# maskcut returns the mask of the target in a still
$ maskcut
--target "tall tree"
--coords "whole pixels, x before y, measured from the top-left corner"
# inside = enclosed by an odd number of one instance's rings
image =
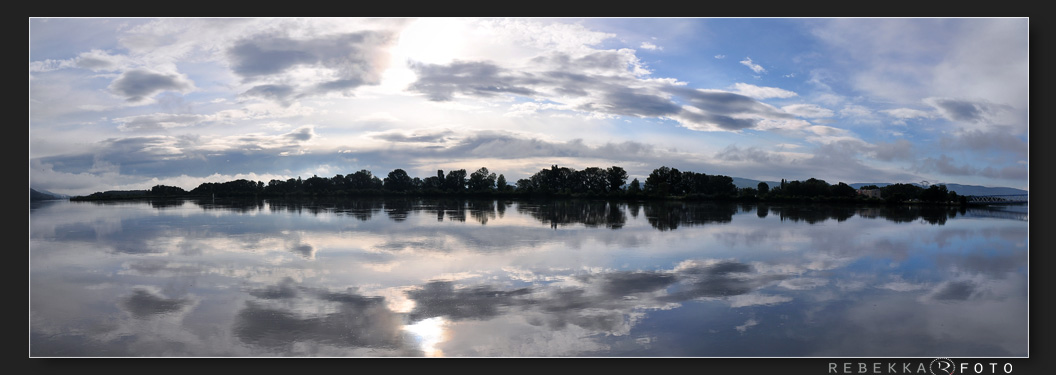
[[[500,192],[504,192],[510,189],[506,179],[503,174],[499,174],[497,178],[496,185],[498,191]]]
[[[479,192],[492,191],[494,188],[496,177],[495,173],[490,173],[486,167],[482,167],[471,174],[468,183],[469,190],[475,192]]]
[[[410,190],[413,186],[413,180],[403,169],[395,169],[389,173],[387,177],[384,180],[384,186],[385,190],[401,192]]]
[[[620,191],[622,187],[625,183],[628,176],[626,172],[622,167],[616,166],[612,166],[606,169],[606,177],[608,185],[608,191],[613,192]]]

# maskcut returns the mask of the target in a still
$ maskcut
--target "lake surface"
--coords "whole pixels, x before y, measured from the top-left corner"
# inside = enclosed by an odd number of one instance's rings
[[[671,357],[1028,357],[1028,218],[1026,206],[957,209],[695,203],[684,202],[526,201],[439,199],[238,201],[218,199],[104,203],[57,201],[30,204],[30,355],[34,357],[185,357],[272,356]]]

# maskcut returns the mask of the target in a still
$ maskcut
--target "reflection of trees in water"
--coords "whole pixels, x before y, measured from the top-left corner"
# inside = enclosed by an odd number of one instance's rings
[[[400,222],[405,221],[411,211],[416,208],[414,204],[416,202],[409,199],[389,199],[384,201],[384,209],[389,218],[395,221]]]
[[[263,210],[264,206],[264,201],[252,198],[225,198],[221,199],[203,198],[197,198],[192,200],[193,203],[205,210],[226,210],[244,213]]]
[[[785,205],[771,206],[759,203],[756,208],[757,216],[764,219],[771,213],[778,214],[781,220],[804,221],[811,225],[831,220],[842,222],[856,215],[863,218],[880,218],[899,223],[905,223],[923,220],[928,223],[942,225],[949,219],[965,213],[964,209],[959,207],[933,206],[913,206],[907,205],[858,207],[852,206],[806,205]]]
[[[779,216],[781,220],[804,221],[810,224],[820,223],[830,219],[834,219],[840,222],[847,220],[855,215],[855,207],[848,207],[812,205],[789,205],[787,206],[778,206],[769,208],[773,213]]]
[[[626,214],[621,203],[604,201],[578,200],[554,200],[552,201],[535,201],[518,205],[518,211],[528,215],[543,223],[548,223],[553,227],[575,224],[582,224],[588,227],[604,227],[612,229],[620,229],[626,222]]]
[[[162,209],[176,207],[182,207],[186,201],[182,199],[151,199],[150,202],[151,207],[157,209]]]
[[[828,220],[844,221],[856,215],[865,218],[881,218],[898,223],[922,220],[931,224],[944,225],[947,220],[968,213],[964,207],[921,205],[859,206],[815,204],[783,204],[779,205],[688,201],[641,201],[619,202],[599,200],[560,199],[556,200],[517,201],[517,211],[553,227],[580,224],[590,227],[621,228],[626,224],[628,212],[636,220],[642,213],[654,228],[664,231],[676,229],[680,226],[730,222],[736,213],[749,213],[754,209],[758,218],[766,218],[771,214],[778,215],[781,220],[804,221],[810,224],[822,223]],[[351,216],[366,221],[382,210],[394,221],[404,221],[413,212],[435,214],[438,221],[450,220],[464,223],[468,217],[482,224],[503,216],[515,201],[501,201],[486,199],[434,198],[323,198],[319,199],[268,199],[267,205],[271,211],[308,212],[313,214],[328,213]],[[265,201],[255,199],[204,199],[190,200],[205,210],[221,209],[245,213],[264,209]],[[149,200],[151,206],[159,209],[182,206],[185,200]],[[1019,220],[1025,220],[1026,213],[1006,215]],[[94,204],[118,204],[102,201]]]
[[[856,213],[860,216],[866,218],[881,218],[898,223],[905,223],[923,220],[931,224],[935,224],[944,225],[948,219],[954,218],[959,214],[963,215],[966,210],[962,207],[928,206],[908,206],[901,205],[897,206],[889,206],[862,208],[857,208]]]
[[[333,213],[337,215],[350,216],[363,221],[371,219],[373,215],[382,210],[385,200],[375,199],[269,199],[268,204],[271,211],[282,211],[295,212],[299,214],[306,211],[314,215],[322,213]]]
[[[1014,207],[1010,210],[1008,206],[985,207],[977,207],[970,209],[962,210],[960,214],[967,216],[976,217],[997,218],[1027,221],[1029,216],[1025,206],[1023,207]]]
[[[486,201],[478,200],[467,201],[467,208],[472,218],[483,225],[487,224],[489,219],[493,219],[497,217],[496,208],[496,202],[490,200]]]
[[[737,205],[730,203],[708,202],[687,202],[665,201],[657,202],[645,202],[644,209],[644,214],[651,225],[655,228],[662,231],[673,230],[682,225],[702,225],[708,223],[726,223],[731,221],[733,216],[737,211]]]

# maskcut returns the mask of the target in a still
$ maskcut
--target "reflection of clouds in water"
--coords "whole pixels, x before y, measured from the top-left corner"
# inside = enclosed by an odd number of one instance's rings
[[[604,271],[572,276],[549,285],[541,281],[531,287],[506,290],[487,285],[457,288],[451,281],[431,282],[406,294],[416,304],[410,315],[413,321],[434,317],[444,317],[453,321],[493,319],[503,315],[521,315],[531,325],[545,327],[552,330],[563,330],[571,327],[608,335],[626,335],[637,322],[644,317],[646,310],[675,308],[680,303],[695,299],[724,299],[733,307],[770,305],[791,301],[791,297],[771,295],[748,295],[748,293],[788,278],[788,275],[760,273],[749,264],[728,260],[695,260],[683,262],[671,271]],[[523,277],[519,271],[514,277]]]
[[[885,289],[900,292],[907,292],[927,289],[931,287],[929,283],[913,282],[905,281],[898,275],[888,277],[894,280],[885,283],[876,285],[877,288]]]
[[[233,332],[244,343],[273,350],[285,356],[301,350],[313,351],[312,345],[321,345],[333,348],[373,348],[381,350],[396,351],[404,350],[403,320],[388,308],[384,298],[363,296],[352,290],[344,292],[332,292],[328,290],[298,286],[290,279],[284,279],[279,284],[251,290],[249,294],[266,299],[297,299],[300,306],[313,306],[326,305],[322,313],[315,309],[297,309],[289,305],[275,305],[252,300],[246,301],[244,307],[236,314]]]
[[[786,296],[755,294],[745,294],[729,297],[730,306],[734,308],[750,306],[773,305],[791,301],[793,300],[793,298]]]
[[[1026,229],[1023,223],[952,220],[941,226],[913,223],[898,227],[883,220],[853,219],[819,225],[740,215],[728,225],[692,226],[683,221],[675,231],[658,232],[640,217],[617,230],[571,225],[554,230],[511,210],[481,226],[469,211],[468,222],[436,221],[433,217],[416,218],[413,213],[398,225],[381,213],[368,222],[322,213],[315,216],[279,212],[249,218],[223,210],[200,211],[179,207],[180,218],[168,209],[150,213],[169,218],[129,229],[140,213],[119,211],[113,215],[120,230],[100,237],[91,226],[66,221],[70,236],[50,239],[34,235],[33,263],[49,266],[33,269],[33,353],[56,353],[96,342],[99,350],[89,353],[190,355],[422,355],[412,350],[404,324],[442,321],[443,339],[434,344],[445,355],[553,355],[600,354],[641,337],[658,337],[648,343],[653,347],[685,345],[697,337],[672,338],[670,331],[656,334],[657,316],[674,317],[671,324],[694,324],[742,338],[736,353],[773,354],[767,345],[753,346],[765,336],[809,355],[937,355],[935,348],[950,349],[949,355],[1025,353],[1026,255]],[[367,270],[367,264],[389,266],[384,275]],[[44,333],[68,335],[45,345]],[[709,355],[698,346],[675,353]],[[91,308],[97,299],[112,302],[102,309]],[[347,284],[366,289],[334,292]],[[746,314],[764,327],[748,325]],[[772,331],[768,325],[782,324],[782,331]],[[684,260],[701,256],[727,259]],[[444,278],[448,284],[421,282]],[[899,345],[903,340],[920,340],[912,345]],[[126,288],[153,282],[155,287]],[[106,317],[121,317],[107,324]]]
[[[559,330],[544,328],[532,324],[522,316],[508,315],[486,320],[469,320],[449,323],[444,340],[435,346],[448,356],[493,357],[546,357],[575,356],[582,353],[603,352],[610,347],[590,338],[596,333],[577,326],[569,326]]]
[[[470,288],[455,289],[454,284],[448,281],[435,281],[426,284],[420,288],[406,292],[408,297],[415,301],[416,305],[409,318],[414,321],[427,318],[442,316],[452,320],[475,320],[486,319],[500,314],[502,308],[518,303],[516,298],[531,293],[529,288],[521,288],[509,291],[503,291],[487,286],[478,286]]]
[[[828,284],[828,280],[819,278],[795,278],[781,281],[778,285],[785,288],[795,290],[804,290],[817,288]]]
[[[277,285],[269,285],[263,288],[252,289],[248,291],[248,294],[255,297],[263,299],[278,299],[293,298],[297,296],[299,288],[297,286],[295,281],[289,277],[284,277]]]
[[[749,318],[743,325],[735,326],[735,329],[740,332],[743,333],[749,328],[759,324],[759,322],[755,319],[753,318]]]
[[[978,293],[976,284],[968,280],[959,280],[957,281],[947,281],[937,287],[930,296],[932,299],[942,301],[961,301],[966,300]]]
[[[993,278],[1005,278],[1019,271],[1025,271],[1027,266],[1027,252],[1024,248],[1010,252],[1006,248],[999,251],[980,252],[965,254],[939,254],[934,257],[937,265],[961,272],[973,274],[981,274]]]
[[[143,319],[180,311],[186,307],[192,304],[191,300],[183,298],[167,298],[155,294],[145,289],[136,289],[131,295],[124,298],[119,302],[120,306],[131,314],[135,318]]]

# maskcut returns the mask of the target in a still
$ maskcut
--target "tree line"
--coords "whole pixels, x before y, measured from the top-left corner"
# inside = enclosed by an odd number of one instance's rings
[[[894,184],[883,187],[867,186],[862,190],[880,190],[880,198],[866,196],[843,182],[833,185],[813,177],[805,181],[781,181],[779,186],[771,187],[763,181],[754,188],[737,188],[729,176],[707,174],[662,166],[653,170],[642,183],[636,178],[627,183],[628,175],[623,167],[589,167],[581,170],[553,165],[512,184],[501,174],[496,175],[484,166],[469,174],[465,169],[447,171],[438,170],[436,176],[412,177],[403,169],[394,169],[382,178],[365,169],[346,175],[338,174],[332,177],[289,178],[285,180],[273,179],[267,182],[240,179],[226,182],[206,182],[189,191],[175,186],[157,185],[146,191],[99,192],[70,199],[75,200],[94,200],[136,197],[290,197],[408,195],[439,196],[457,195],[466,196],[611,198],[662,198],[754,201],[801,201],[846,202],[879,201],[897,203],[913,201],[936,203],[963,203],[964,199],[942,185],[934,185],[927,188],[909,184]]]

